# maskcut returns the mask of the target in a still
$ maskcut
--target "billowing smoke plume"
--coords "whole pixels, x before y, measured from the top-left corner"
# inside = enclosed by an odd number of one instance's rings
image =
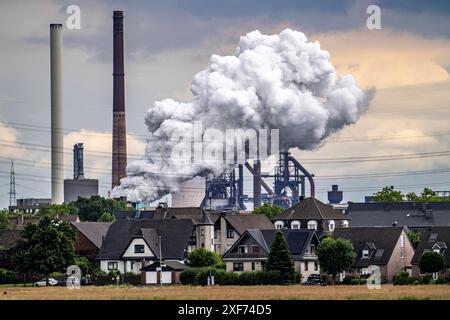
[[[309,42],[303,33],[287,29],[275,35],[263,35],[258,30],[241,37],[235,54],[231,56],[212,55],[207,69],[196,74],[191,85],[193,101],[189,103],[178,102],[171,99],[156,102],[148,111],[145,121],[150,134],[144,158],[129,165],[127,169],[129,175],[121,181],[121,185],[113,190],[113,196],[127,196],[130,201],[144,200],[148,201],[157,199],[170,192],[176,191],[180,183],[199,175],[221,174],[228,166],[220,162],[205,160],[187,164],[173,159],[173,151],[180,143],[179,137],[192,132],[194,121],[202,121],[203,129],[212,127],[217,129],[236,128],[247,129],[274,128],[279,129],[280,148],[285,150],[296,147],[302,149],[314,149],[329,135],[347,125],[355,123],[368,107],[372,92],[365,92],[358,87],[353,76],[347,75],[337,78],[335,69],[331,63],[329,53],[321,49],[319,42]]]

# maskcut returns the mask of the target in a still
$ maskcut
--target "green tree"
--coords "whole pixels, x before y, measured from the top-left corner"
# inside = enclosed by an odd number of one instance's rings
[[[103,212],[98,221],[101,222],[114,222],[115,218],[114,215],[109,212]]]
[[[415,248],[416,248],[420,241],[421,236],[420,232],[416,231],[417,230],[413,230],[408,232],[408,236],[412,243]]]
[[[207,267],[223,268],[224,264],[221,259],[221,258],[217,253],[209,251],[204,248],[200,248],[191,252],[188,257],[187,261],[187,265],[194,268]]]
[[[437,272],[442,271],[445,265],[444,260],[441,254],[438,253],[433,251],[428,251],[424,253],[423,253],[419,261],[419,266],[421,271],[423,271],[427,273],[433,273]]]
[[[8,210],[4,209],[5,210],[0,210],[0,230],[4,230],[8,228],[9,226],[9,214]]]
[[[420,196],[420,201],[439,201],[437,195],[436,191],[435,193],[431,188],[424,188]]]
[[[101,216],[106,212],[112,214],[118,210],[122,210],[126,208],[126,204],[124,201],[104,198],[100,196],[93,196],[89,198],[78,198],[78,200],[72,203],[77,209],[80,220],[85,221],[98,221]]]
[[[406,194],[406,197],[405,195],[407,201],[416,202],[417,202],[421,199],[420,198],[417,194],[413,192],[410,192]]]
[[[403,196],[401,192],[396,190],[394,190],[394,186],[387,186],[382,189],[382,190],[378,192],[373,194],[373,200],[376,202],[403,202]]]
[[[11,261],[18,271],[24,274],[31,274],[44,275],[48,278],[49,274],[55,271],[60,272],[65,272],[68,266],[74,263],[74,252],[75,232],[69,224],[60,220],[53,220],[45,215],[38,224],[27,224],[21,234],[21,238],[12,249]]]
[[[38,212],[38,215],[43,216],[47,216],[51,218],[55,218],[59,216],[66,215],[76,215],[77,213],[77,208],[71,203],[64,203],[62,204],[52,204],[42,209]]]
[[[328,274],[333,276],[333,277],[336,282],[336,276],[340,273],[351,268],[356,258],[356,254],[350,241],[342,238],[335,239],[331,237],[326,237],[321,240],[319,245],[316,250],[316,253],[318,257],[321,268]]]
[[[85,257],[81,256],[79,256],[75,258],[75,260],[74,264],[78,266],[79,267],[82,274],[83,275],[90,275],[94,273],[95,269],[95,265]]]
[[[265,203],[261,207],[257,208],[252,211],[252,214],[264,214],[270,219],[283,212],[285,210],[277,205]]]
[[[292,258],[291,253],[289,249],[288,244],[282,232],[278,231],[272,244],[269,256],[265,267],[266,271],[278,271],[280,274],[280,281],[285,284],[294,282],[294,276],[295,272],[294,265]]]

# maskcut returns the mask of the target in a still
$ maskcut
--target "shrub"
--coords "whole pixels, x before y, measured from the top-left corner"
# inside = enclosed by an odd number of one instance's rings
[[[65,274],[60,272],[54,272],[50,274],[49,273],[49,277],[52,278],[64,278],[65,276]]]
[[[120,276],[121,272],[120,274],[120,271],[116,270],[112,270],[108,272],[108,275],[112,277],[115,277]]]
[[[231,272],[224,272],[222,276],[222,278],[220,282],[216,281],[216,284],[223,285],[235,285],[239,284],[239,274]]]
[[[191,268],[188,268],[190,269],[183,270],[180,275],[180,282],[184,285],[196,285],[197,272],[195,269]]]
[[[394,277],[393,285],[408,285],[413,283],[414,279],[410,277],[409,273],[407,272],[398,272]]]
[[[432,275],[428,274],[424,276],[420,278],[419,277],[420,284],[430,284],[430,283],[432,279]]]
[[[302,274],[299,272],[295,272],[294,277],[294,283],[296,284],[300,284],[302,279]]]
[[[16,282],[16,276],[15,272],[5,269],[0,269],[0,284],[12,284]]]
[[[436,279],[435,284],[447,284],[447,281],[445,277],[441,276],[439,276],[437,280]]]

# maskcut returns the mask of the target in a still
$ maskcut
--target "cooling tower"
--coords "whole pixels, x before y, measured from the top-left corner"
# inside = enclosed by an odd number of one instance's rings
[[[63,131],[63,108],[62,85],[62,24],[50,24],[50,38],[51,82],[51,176],[52,186],[51,184],[52,203],[59,204],[63,202]]]
[[[124,87],[124,52],[123,29],[123,11],[114,11],[113,14],[113,134],[112,157],[112,188],[120,184],[120,179],[126,176],[127,157],[126,134],[125,104]]]

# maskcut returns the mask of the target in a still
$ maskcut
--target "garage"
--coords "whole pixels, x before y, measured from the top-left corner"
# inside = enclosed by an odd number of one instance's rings
[[[179,278],[181,272],[187,268],[186,265],[178,261],[163,261],[162,264],[162,271],[160,266],[160,262],[155,262],[147,266],[140,271],[145,274],[142,277],[146,285],[163,284],[167,284],[180,283]]]

